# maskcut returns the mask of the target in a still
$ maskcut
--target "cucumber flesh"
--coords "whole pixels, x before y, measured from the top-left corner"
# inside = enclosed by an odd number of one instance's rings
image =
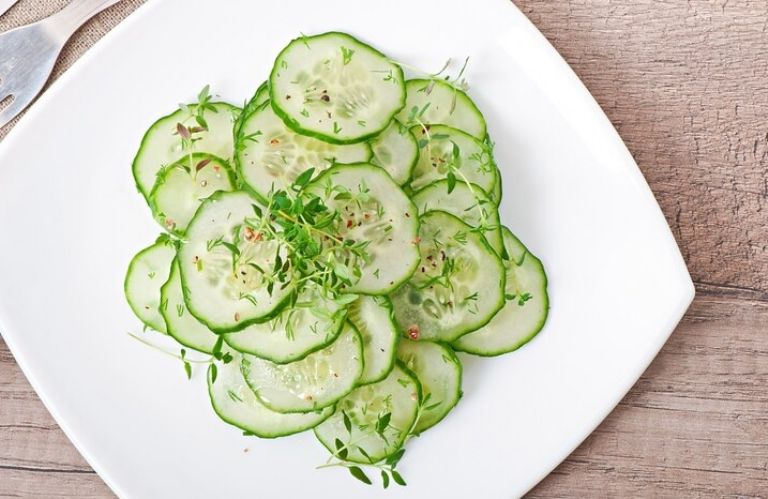
[[[378,51],[347,34],[334,32],[312,36],[303,36],[292,41],[278,56],[271,74],[269,86],[272,105],[289,127],[301,134],[316,137],[331,143],[342,144],[363,141],[380,134],[405,103],[405,89],[402,69]]]
[[[307,187],[308,191],[321,197],[330,210],[340,213],[344,222],[340,225],[338,235],[345,240],[368,243],[366,250],[369,259],[352,262],[348,267],[360,270],[356,281],[346,292],[380,295],[389,293],[412,275],[419,260],[419,252],[416,240],[418,229],[418,220],[416,208],[408,197],[384,170],[368,163],[359,164],[334,166],[322,174]]]
[[[422,215],[419,247],[422,255],[419,268],[411,280],[392,294],[395,321],[401,332],[412,339],[445,341],[450,342],[486,324],[504,304],[505,275],[501,259],[488,244],[483,236],[456,217],[445,212],[431,211]]]
[[[410,129],[419,142],[419,159],[413,172],[410,186],[417,191],[435,181],[448,178],[452,172],[457,181],[469,182],[480,187],[487,193],[492,193],[498,180],[497,169],[488,147],[480,141],[462,131],[441,125],[425,127],[418,126]]]
[[[178,162],[183,156],[196,152],[205,152],[227,161],[232,158],[234,150],[233,125],[240,113],[240,109],[225,103],[211,103],[215,111],[207,110],[203,114],[208,126],[208,131],[200,131],[193,134],[194,140],[192,150],[184,150],[178,128],[179,123],[190,129],[199,126],[193,115],[197,105],[189,105],[191,112],[181,109],[156,121],[145,134],[132,166],[134,178],[139,191],[147,198],[155,184],[158,172],[164,167]]]
[[[509,230],[504,228],[504,238],[510,259],[505,262],[507,279],[506,292],[508,299],[505,306],[488,324],[476,331],[460,338],[452,344],[458,350],[481,356],[496,356],[516,350],[527,343],[536,336],[543,327],[548,315],[547,277],[542,264],[532,253],[525,251],[519,264],[514,259],[521,245]]]
[[[186,240],[182,242],[178,257],[188,310],[215,333],[225,333],[240,330],[253,323],[266,321],[277,315],[293,288],[291,284],[282,289],[276,285],[270,294],[265,277],[253,265],[263,269],[273,267],[276,255],[286,258],[286,249],[274,241],[262,240],[254,235],[245,224],[246,220],[253,221],[256,217],[253,207],[257,202],[248,194],[241,191],[217,193],[204,201],[186,230]]]
[[[461,398],[462,365],[451,348],[442,344],[424,341],[414,341],[407,339],[402,339],[398,345],[397,356],[400,361],[415,374],[421,385],[423,398],[422,407],[414,431],[420,433],[436,425],[451,411]]]
[[[359,387],[339,402],[333,415],[315,428],[315,434],[322,444],[332,453],[337,453],[336,440],[340,440],[347,451],[346,461],[361,463],[378,462],[395,453],[401,448],[417,417],[420,388],[416,379],[401,367],[396,365],[386,378],[379,382]],[[383,431],[384,439],[376,430],[377,422],[387,414],[391,415],[389,423]],[[347,431],[344,422],[344,413],[351,424],[351,431]],[[359,450],[365,449],[365,455]]]
[[[363,342],[364,370],[358,384],[366,384],[382,380],[391,371],[394,365],[395,349],[399,335],[392,318],[392,305],[387,297],[379,296],[362,296],[348,307],[348,318],[360,332]]]
[[[332,405],[351,391],[356,384],[363,370],[362,341],[358,332],[351,324],[346,323],[339,337],[329,346],[307,356],[303,359],[289,364],[276,364],[251,355],[243,355],[241,368],[246,381],[262,403],[271,409],[282,413],[305,412],[315,411]]]
[[[478,186],[459,181],[453,186],[453,190],[449,194],[450,183],[446,180],[440,180],[425,187],[416,193],[412,199],[421,213],[433,210],[441,210],[456,216],[469,225],[479,229],[493,249],[501,256],[503,245],[498,211],[496,205],[489,199],[487,194]]]
[[[166,325],[160,310],[166,307],[168,303],[161,299],[161,288],[168,279],[171,269],[171,265],[176,253],[176,249],[172,241],[165,236],[161,236],[156,243],[140,251],[130,262],[124,283],[124,291],[128,302],[135,315],[149,328],[167,334]]]
[[[181,276],[179,269],[178,261],[174,260],[169,278],[161,289],[162,302],[166,305],[160,310],[167,327],[167,333],[182,345],[206,353],[212,353],[219,336],[214,333],[207,327],[195,318],[187,309],[184,298]]]
[[[397,120],[393,120],[387,128],[370,142],[373,153],[372,163],[385,169],[398,184],[402,185],[407,182],[418,159],[419,150],[416,139],[410,131]]]
[[[177,236],[183,236],[188,224],[204,199],[218,191],[232,191],[235,186],[235,178],[228,164],[215,156],[203,153],[197,153],[184,157],[178,162],[163,168],[158,173],[156,183],[149,196],[149,203],[157,221],[167,230]]]
[[[236,155],[239,172],[245,183],[259,196],[266,199],[271,190],[287,189],[301,173],[312,167],[318,172],[325,170],[335,163],[353,163],[367,161],[371,156],[371,149],[367,143],[347,145],[333,145],[311,137],[300,135],[287,128],[268,103],[263,103],[244,121],[238,142]]]
[[[475,104],[464,91],[458,89],[446,82],[433,79],[415,79],[406,81],[407,100],[405,105],[398,115],[398,119],[404,123],[414,124],[416,120],[427,125],[447,125],[465,132],[481,140],[486,136],[486,123],[484,117]]]
[[[226,364],[218,364],[216,370],[216,378],[213,377],[213,368],[209,368],[207,381],[210,400],[213,408],[216,413],[223,421],[262,438],[275,438],[295,434],[314,427],[329,417],[333,412],[333,408],[329,407],[316,412],[285,414],[273,411],[262,404],[247,385],[240,370],[240,357],[238,353],[232,352],[233,360]]]
[[[315,287],[305,286],[293,307],[284,309],[277,317],[265,323],[251,325],[240,331],[225,335],[225,340],[229,346],[243,353],[247,353],[273,362],[283,364],[302,359],[311,353],[328,345],[335,340],[341,331],[346,314],[345,308],[336,301],[325,297]]]

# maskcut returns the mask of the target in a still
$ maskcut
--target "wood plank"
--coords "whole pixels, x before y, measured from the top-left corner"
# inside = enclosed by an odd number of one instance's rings
[[[579,74],[619,131],[646,176],[676,236],[692,274],[696,281],[768,291],[768,84],[768,4],[765,0],[713,1],[645,0],[514,0]]]

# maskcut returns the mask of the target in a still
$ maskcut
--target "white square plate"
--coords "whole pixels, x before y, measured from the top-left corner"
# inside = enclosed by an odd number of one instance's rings
[[[119,496],[137,498],[286,497],[507,498],[523,494],[569,454],[615,406],[660,349],[692,300],[694,288],[668,226],[638,168],[606,117],[562,59],[512,3],[502,0],[278,1],[154,0],[112,32],[46,93],[3,143],[0,156],[0,329],[22,368],[54,416],[93,467]],[[159,233],[133,183],[129,164],[145,128],[208,83],[226,100],[241,103],[266,76],[278,49],[299,34],[331,30],[350,31],[396,58],[418,67],[439,68],[447,57],[472,57],[468,73],[472,94],[486,115],[504,180],[502,219],[547,265],[552,308],[549,323],[537,339],[517,353],[494,359],[466,359],[464,399],[445,422],[411,443],[401,467],[410,486],[385,490],[360,484],[340,470],[314,470],[327,455],[310,433],[276,441],[257,441],[220,422],[209,408],[202,371],[187,383],[180,364],[130,339],[125,332],[139,329],[123,298],[122,281],[129,258]]]

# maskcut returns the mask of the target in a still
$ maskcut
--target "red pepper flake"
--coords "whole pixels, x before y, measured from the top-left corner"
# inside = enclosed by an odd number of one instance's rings
[[[414,324],[414,325],[409,326],[408,331],[408,335],[410,339],[414,340],[418,340],[420,335],[420,331],[419,326]]]
[[[346,224],[346,227],[349,228],[353,227],[354,223],[354,221],[350,219],[349,219]]]
[[[251,243],[254,241],[260,241],[261,239],[261,233],[254,230],[249,227],[246,227],[243,231],[243,237],[245,237],[245,240]]]

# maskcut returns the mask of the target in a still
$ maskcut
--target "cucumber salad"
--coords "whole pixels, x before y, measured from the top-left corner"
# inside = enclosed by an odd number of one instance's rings
[[[151,329],[175,341],[188,378],[194,365],[207,367],[207,388],[214,413],[249,436],[275,438],[311,430],[330,455],[318,468],[342,468],[363,483],[407,484],[397,467],[408,441],[435,426],[447,416],[462,397],[462,361],[456,352],[493,357],[519,349],[542,329],[548,313],[547,279],[541,261],[500,221],[501,179],[484,117],[466,92],[465,63],[457,76],[423,73],[397,62],[346,33],[331,32],[293,39],[278,55],[268,78],[242,108],[215,99],[207,86],[196,100],[157,120],[146,132],[132,166],[135,183],[163,232],[152,245],[138,252],[128,267],[124,289],[129,306],[145,326],[139,340]]]

